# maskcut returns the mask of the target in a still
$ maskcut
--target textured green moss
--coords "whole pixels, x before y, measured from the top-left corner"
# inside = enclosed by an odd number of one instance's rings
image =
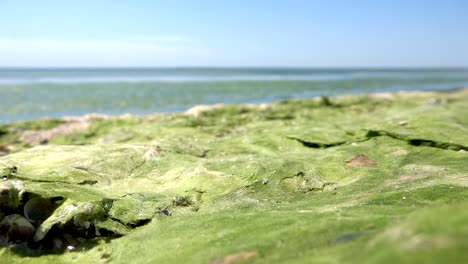
[[[56,254],[34,250],[21,245],[0,248],[1,261],[13,263],[100,263],[207,263],[227,255],[246,253],[247,262],[262,263],[286,262],[291,263],[396,263],[460,263],[468,260],[467,224],[468,216],[468,117],[465,112],[468,104],[468,89],[446,93],[420,93],[387,95],[351,96],[279,102],[266,106],[219,106],[193,116],[184,114],[165,114],[142,117],[130,116],[91,120],[88,126],[63,135],[56,134],[43,146],[30,147],[22,142],[16,124],[5,125],[0,139],[16,148],[15,153],[0,158],[1,171],[9,172],[9,180],[23,181],[26,192],[46,197],[63,197],[74,203],[91,203],[105,212],[95,224],[109,233],[85,241],[72,251]],[[353,163],[358,155],[365,155],[364,163]],[[18,168],[13,174],[10,169],[12,165]]]

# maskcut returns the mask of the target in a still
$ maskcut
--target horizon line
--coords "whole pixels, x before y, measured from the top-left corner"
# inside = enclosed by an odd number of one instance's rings
[[[468,66],[406,66],[280,66],[282,65],[264,66],[260,65],[256,66],[215,66],[217,65],[209,66],[47,66],[0,66],[0,70],[7,69],[299,69],[347,69],[451,69],[468,70]]]

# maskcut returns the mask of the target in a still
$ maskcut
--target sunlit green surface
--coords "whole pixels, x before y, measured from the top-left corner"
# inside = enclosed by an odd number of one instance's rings
[[[199,113],[198,117],[181,114],[165,114],[142,117],[126,116],[89,121],[89,126],[65,135],[56,135],[43,146],[33,146],[21,139],[26,130],[46,131],[69,123],[53,121],[39,128],[35,123],[13,123],[1,127],[0,144],[11,147],[12,153],[0,158],[0,166],[16,165],[19,171],[10,178],[23,181],[27,191],[46,197],[59,196],[82,202],[98,202],[108,198],[115,201],[110,214],[127,227],[114,227],[114,231],[126,235],[110,240],[98,238],[85,242],[73,251],[60,254],[46,254],[17,245],[0,249],[0,259],[6,263],[162,263],[207,263],[227,255],[257,252],[245,261],[255,263],[463,263],[468,260],[468,209],[468,118],[465,113],[468,102],[468,89],[447,93],[427,93],[350,97],[280,102],[266,106],[223,106]],[[353,167],[345,162],[357,155],[364,155],[378,166]],[[190,197],[192,204],[186,207],[174,205],[173,196]],[[173,215],[167,216],[159,212],[166,207]]]

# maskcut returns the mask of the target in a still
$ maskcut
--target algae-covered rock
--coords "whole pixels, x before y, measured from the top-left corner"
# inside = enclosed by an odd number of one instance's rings
[[[27,263],[33,255],[36,263],[108,263],[214,263],[233,260],[260,263],[335,263],[454,262],[468,259],[466,219],[468,192],[468,116],[464,114],[468,103],[468,89],[451,92],[356,96],[279,102],[266,106],[241,106],[229,105],[203,109],[195,114],[161,114],[142,117],[129,116],[94,119],[79,129],[60,133],[49,133],[63,129],[68,120],[36,129],[42,133],[47,130],[48,140],[41,145],[19,143],[25,129],[18,124],[9,124],[0,138],[0,144],[15,146],[16,151],[0,158],[0,168],[7,180],[0,182],[1,218],[13,216],[26,226],[32,225],[35,235],[22,237],[19,242],[0,240],[0,258],[10,263]],[[34,135],[34,126],[28,123],[28,135]]]
[[[12,181],[2,180],[4,181],[0,181],[0,210],[4,211],[6,209],[12,209],[17,208],[20,203],[20,199],[23,191],[24,191],[24,187],[22,183],[17,181]]]
[[[66,200],[61,206],[56,209],[54,213],[43,222],[38,228],[34,236],[34,241],[41,241],[54,225],[62,226],[68,223],[82,228],[88,229],[93,221],[98,221],[100,217],[102,217],[103,212],[100,212],[100,208],[94,206],[90,203],[76,202],[70,200]]]

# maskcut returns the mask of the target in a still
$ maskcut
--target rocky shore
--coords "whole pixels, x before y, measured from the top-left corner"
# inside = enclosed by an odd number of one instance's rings
[[[284,101],[266,105],[232,105],[200,106],[183,113],[112,117],[99,115],[38,120],[0,125],[0,231],[0,263],[156,263],[462,263],[468,260],[468,114],[468,88],[445,92],[411,92]]]

